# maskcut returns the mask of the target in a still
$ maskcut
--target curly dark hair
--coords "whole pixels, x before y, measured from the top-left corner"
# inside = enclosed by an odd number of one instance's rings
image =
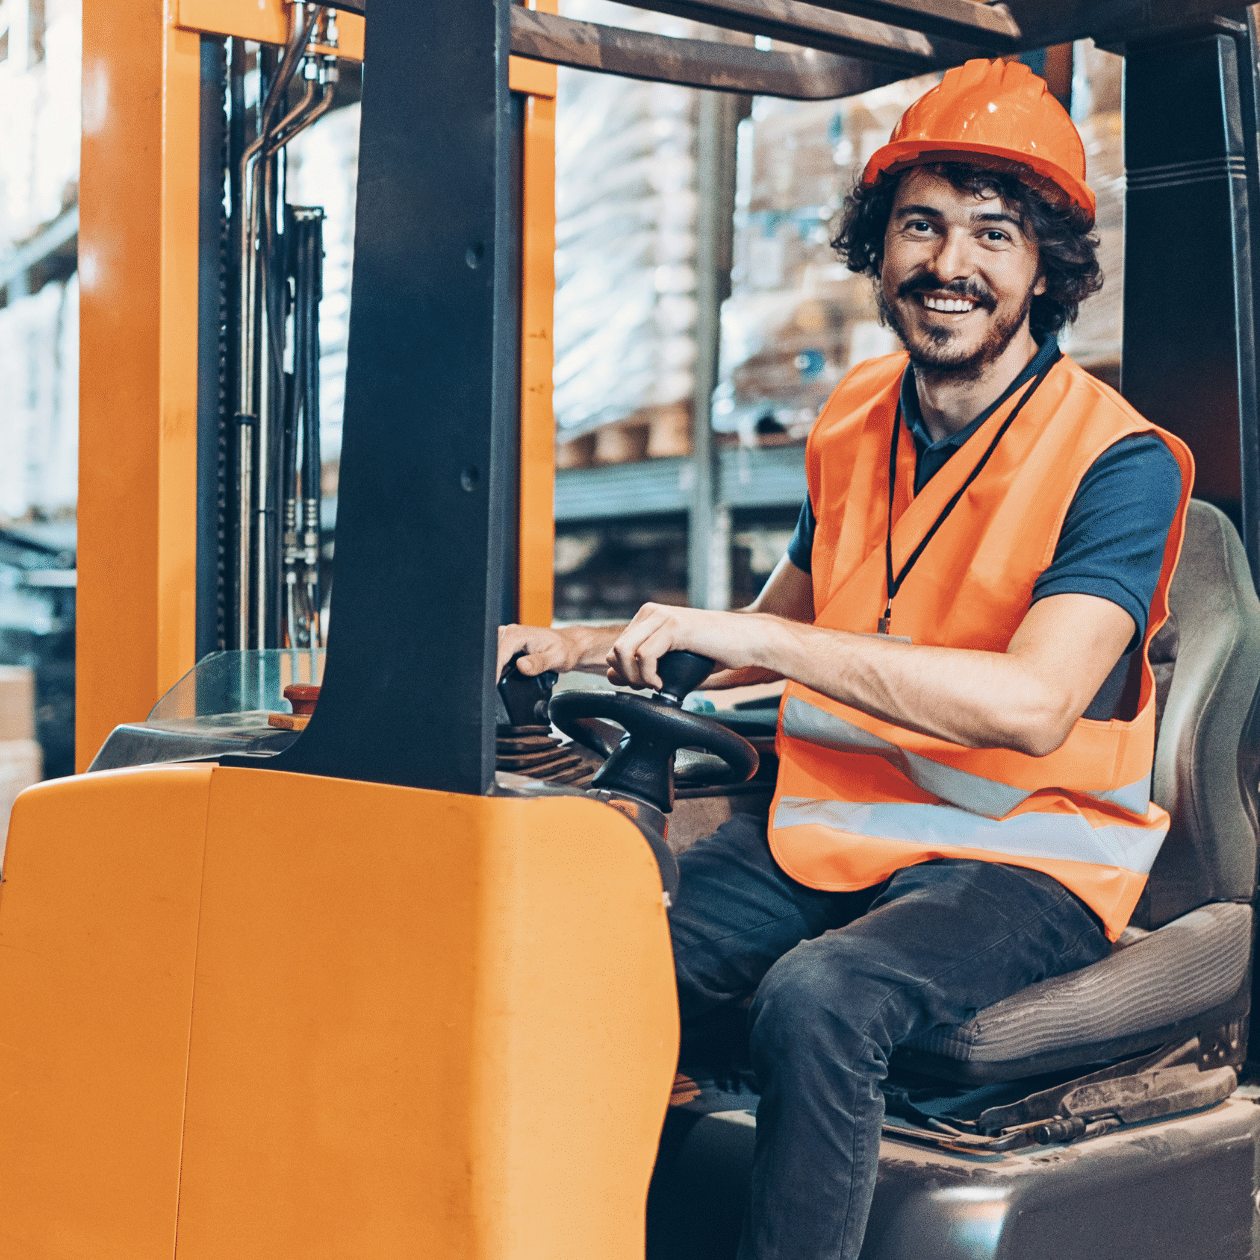
[[[1047,292],[1031,298],[1030,331],[1038,343],[1076,319],[1081,302],[1101,289],[1104,279],[1096,257],[1098,238],[1091,234],[1081,211],[1073,206],[1055,204],[1012,172],[961,162],[925,164],[927,170],[949,181],[957,189],[981,198],[999,197],[1005,210],[1015,216],[1024,232],[1037,241]],[[831,243],[851,271],[878,279],[882,267],[885,235],[903,170],[882,174],[872,186],[856,186],[845,200],[838,236]]]

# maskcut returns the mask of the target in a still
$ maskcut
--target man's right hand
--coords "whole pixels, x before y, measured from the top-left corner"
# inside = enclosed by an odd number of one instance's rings
[[[557,629],[516,625],[512,624],[499,627],[497,676],[501,676],[506,665],[519,653],[524,652],[516,661],[517,668],[523,675],[534,676],[550,669],[561,673],[576,670],[606,671],[606,654],[625,627],[619,626],[576,626]]]

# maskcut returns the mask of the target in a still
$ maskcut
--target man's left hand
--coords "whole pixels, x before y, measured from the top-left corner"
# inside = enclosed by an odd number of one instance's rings
[[[718,670],[740,669],[761,664],[757,650],[767,634],[764,622],[778,620],[762,614],[724,612],[646,603],[616,641],[608,655],[608,679],[615,684],[660,689],[662,682],[656,667],[660,657],[671,650],[686,650],[714,659]]]

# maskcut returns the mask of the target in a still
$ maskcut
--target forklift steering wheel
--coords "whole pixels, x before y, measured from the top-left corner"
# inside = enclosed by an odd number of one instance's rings
[[[591,781],[594,789],[622,791],[646,800],[665,813],[672,809],[674,794],[673,772],[674,754],[680,747],[701,749],[723,759],[739,783],[755,775],[759,762],[758,753],[747,740],[713,720],[681,709],[682,698],[712,671],[713,660],[682,651],[666,653],[657,664],[665,686],[652,698],[620,692],[599,691],[563,692],[551,698],[550,717],[559,730],[598,752],[607,752],[602,740],[584,724],[590,719],[604,719],[620,725],[628,735]]]

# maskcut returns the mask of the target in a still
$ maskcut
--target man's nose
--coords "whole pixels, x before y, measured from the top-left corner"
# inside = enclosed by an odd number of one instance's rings
[[[940,280],[946,283],[969,276],[972,270],[966,232],[948,231],[942,235],[938,247],[929,260],[929,270]]]

